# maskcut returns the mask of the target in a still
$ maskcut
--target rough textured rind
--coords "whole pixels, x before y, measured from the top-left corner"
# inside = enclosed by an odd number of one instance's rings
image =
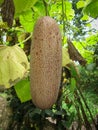
[[[61,41],[61,36],[59,28],[57,24],[54,19],[50,18],[49,16],[45,16],[45,17],[40,18],[37,22],[34,29],[32,41],[31,50],[30,69],[31,67],[30,74],[31,90],[32,100],[34,104],[38,107],[42,109],[46,109],[51,107],[56,101],[58,96],[59,89],[61,77],[62,56]]]

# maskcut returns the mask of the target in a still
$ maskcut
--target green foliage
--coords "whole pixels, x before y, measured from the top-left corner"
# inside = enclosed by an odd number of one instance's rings
[[[95,64],[93,63],[88,65],[87,64],[86,68],[81,68],[81,78],[80,82],[83,93],[84,96],[88,105],[93,116],[94,117],[96,117],[96,115],[98,112],[98,101],[97,103],[98,99],[98,95],[97,97],[98,93],[97,88],[98,84],[97,80],[98,76],[98,70]],[[88,118],[91,120],[90,116],[87,111]]]
[[[76,88],[76,82],[75,78],[71,78],[70,89],[70,90],[74,95],[74,92]]]
[[[80,19],[83,21],[85,21],[89,20],[89,16],[87,15],[82,15],[84,16]],[[89,25],[90,26],[92,25],[88,24],[87,23],[87,27]]]
[[[21,102],[25,102],[30,100],[31,99],[30,88],[30,83],[29,79],[24,79],[20,81],[15,85],[15,90],[17,94],[17,95]]]
[[[85,6],[85,1],[79,0],[81,1],[77,2],[77,9],[82,8]]]
[[[72,20],[74,16],[74,10],[72,8],[72,3],[67,0],[65,1],[63,1],[63,8],[62,6],[62,2],[61,1],[57,1],[57,3],[55,2],[53,2],[50,8],[49,12],[50,16],[54,17],[55,19],[55,16],[57,20],[60,21],[62,20],[62,17],[65,17],[65,21],[67,22],[67,20]],[[62,9],[64,11],[64,15],[62,11]],[[62,16],[63,15],[65,16]]]
[[[73,42],[76,48],[78,49],[79,47],[79,51],[83,57],[87,60],[87,63],[92,63],[93,61],[94,47],[98,42],[98,33],[94,33],[96,34],[93,34],[89,36],[86,38],[84,39],[86,40],[79,41],[75,41],[77,40],[73,41]]]
[[[2,22],[0,22],[0,30],[1,28],[6,29],[8,27],[6,23]]]
[[[74,41],[82,41],[80,40],[84,39],[84,37],[88,34],[89,30],[89,28],[87,28],[87,20],[89,20],[89,16],[88,18],[85,14],[85,17],[82,11],[83,9],[84,4],[85,6],[85,1],[83,0],[73,0],[72,3],[72,8],[74,9],[74,13],[75,15],[72,21],[69,26],[70,26],[70,30],[71,32],[69,34],[71,38],[72,36],[72,38],[76,40]]]
[[[0,0],[0,7],[1,5],[2,4],[4,0]]]
[[[19,17],[20,22],[23,27],[24,28],[26,32],[32,32],[33,30],[34,25],[36,21],[38,18],[39,17],[43,16],[45,15],[45,11],[44,6],[42,1],[32,0],[24,1],[26,0],[18,1],[20,0],[16,0],[14,1],[15,5],[15,10],[16,8],[15,13],[15,17]]]
[[[72,4],[68,1],[66,1],[65,4],[65,10],[66,16],[66,20],[72,20],[74,16],[74,10],[72,8]]]
[[[98,17],[98,1],[96,0],[89,0],[87,3],[87,4],[83,11],[85,12],[83,13],[85,13],[91,17],[96,18]]]
[[[29,66],[29,62],[28,64],[27,57],[29,60],[30,54],[28,54],[28,57],[20,51],[17,49],[18,53],[16,55],[16,50],[15,48],[4,51],[3,55],[0,46],[0,85],[9,87],[14,86],[7,90],[6,91],[7,95],[9,96],[7,100],[8,100],[13,110],[13,114],[12,121],[8,129],[14,130],[13,126],[18,129],[27,130],[35,129],[38,130],[43,128],[47,119],[49,124],[52,120],[52,125],[54,125],[57,129],[61,130],[65,129],[69,129],[73,122],[75,121],[79,124],[86,124],[85,115],[89,123],[92,123],[92,117],[95,117],[98,113],[98,88],[97,90],[98,82],[98,34],[93,32],[89,25],[89,16],[96,18],[98,14],[98,7],[97,9],[98,4],[97,0],[90,0],[85,8],[86,1],[82,0],[61,0],[63,1],[57,0],[14,0],[15,8],[15,13],[13,21],[14,21],[12,28],[9,28],[5,22],[0,19],[0,44],[6,44],[5,48],[13,45],[18,43],[18,45],[26,51],[29,50],[31,41],[31,35],[36,21],[39,17],[47,15],[54,18],[58,23],[60,27],[62,36],[62,46],[63,44],[62,51],[62,76],[60,92],[57,102],[49,109],[45,110],[42,110],[34,106],[31,100],[30,89],[30,82],[28,76],[24,72],[28,72]],[[88,64],[84,67],[80,65],[77,66],[77,70],[74,65],[65,67],[67,64],[71,62],[67,49],[66,45],[67,41],[67,37],[73,38],[73,42],[76,47],[82,55],[87,61]],[[28,69],[25,71],[25,66],[27,63]],[[84,9],[85,15],[82,13],[83,7]],[[1,4],[3,0],[0,0],[0,6]],[[18,78],[21,81],[14,80]],[[5,57],[9,56],[9,59],[5,58]],[[81,73],[78,75],[77,71]],[[25,76],[27,77],[21,80]],[[24,66],[24,61],[26,63]],[[90,114],[91,111],[92,116]]]
[[[23,13],[24,13],[31,10],[32,7],[33,9],[34,4],[38,1],[36,0],[20,0],[22,1],[18,0],[14,0],[15,10],[15,17],[17,17]]]
[[[32,12],[30,11],[26,11],[25,13],[21,13],[23,14],[19,16],[20,22],[26,32],[32,32],[34,26],[34,22],[32,16]],[[29,25],[29,26],[28,27],[28,25]]]

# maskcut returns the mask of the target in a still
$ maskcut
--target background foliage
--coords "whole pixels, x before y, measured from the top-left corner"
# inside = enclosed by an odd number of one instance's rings
[[[30,56],[30,52],[31,38],[34,26],[34,25],[39,17],[48,15],[56,20],[60,27],[61,32],[62,36],[62,52],[63,50],[62,71],[61,84],[59,96],[57,102],[50,109],[46,110],[41,110],[33,105],[31,98],[30,92],[29,67],[25,68],[23,63],[21,64],[23,59],[18,60],[14,67],[14,72],[16,72],[15,68],[19,68],[20,72],[26,71],[28,73],[21,76],[21,77],[15,73],[13,73],[17,80],[13,80],[13,85],[11,83],[10,85],[11,88],[7,89],[0,89],[1,93],[7,93],[7,100],[9,104],[13,111],[12,121],[10,123],[8,129],[14,130],[15,129],[28,130],[33,129],[37,130],[47,128],[47,126],[55,129],[62,130],[68,129],[71,127],[77,127],[77,129],[81,129],[83,124],[87,130],[94,129],[95,126],[98,130],[98,125],[95,120],[98,113],[98,80],[97,82],[98,76],[98,31],[91,26],[91,22],[98,17],[98,4],[97,0],[36,0],[9,0],[9,3],[5,0],[0,0],[0,52],[0,75],[3,80],[3,73],[7,74],[6,79],[4,75],[4,80],[6,84],[11,82],[8,81],[12,80],[11,73],[6,71],[9,66],[10,62],[13,63],[13,59],[10,54],[13,54],[15,60],[15,54],[11,53],[16,51],[14,49],[9,51],[8,56],[10,56],[9,60],[4,62],[3,60],[4,56],[7,56],[7,50],[3,51],[1,45],[6,46],[5,48],[16,45],[23,49],[16,54],[23,57],[22,51],[24,50],[26,58],[24,62],[25,64],[29,64]],[[72,61],[67,51],[68,45],[67,39],[70,38],[73,44],[84,58],[87,62],[84,67],[77,61]],[[1,86],[5,86],[7,88],[7,86],[1,82],[1,77],[0,80],[0,88],[2,88]],[[18,63],[23,65],[21,69]],[[92,129],[91,124],[95,125]],[[74,125],[75,122],[77,122],[75,126]],[[3,52],[1,55],[1,50]]]

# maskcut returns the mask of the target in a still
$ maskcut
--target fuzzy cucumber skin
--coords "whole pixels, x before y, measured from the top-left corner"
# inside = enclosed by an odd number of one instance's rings
[[[32,38],[32,43],[30,53],[31,53],[30,62],[30,84],[32,100],[35,105],[36,106],[42,109],[47,109],[51,107],[56,101],[58,96],[61,78],[62,60],[62,52],[61,39],[61,35],[59,27],[55,20],[49,17],[50,16],[46,16],[41,18],[40,18],[35,25],[35,26]]]

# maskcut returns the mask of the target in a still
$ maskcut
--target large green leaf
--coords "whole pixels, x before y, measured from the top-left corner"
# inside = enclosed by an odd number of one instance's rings
[[[32,32],[34,24],[33,17],[32,16],[32,12],[30,11],[26,11],[28,12],[21,13],[23,14],[19,16],[21,25],[22,25],[26,32]]]
[[[43,1],[40,1],[36,2],[36,3],[33,7],[34,14],[32,15],[34,15],[33,18],[34,16],[38,18],[38,17],[43,16],[45,16],[46,12],[45,13],[46,9],[45,11],[45,5],[44,7]]]
[[[24,12],[22,12],[20,16],[19,15],[21,25],[22,25],[27,32],[32,32],[33,30],[34,25],[36,21],[38,18],[39,17],[46,15],[45,14],[45,10],[42,2],[40,1],[38,2],[33,6],[33,10],[28,10]]]
[[[14,87],[18,97],[19,98],[21,102],[25,102],[31,99],[30,88],[30,83],[29,79],[25,79],[23,80],[22,80],[15,85],[15,87]]]
[[[90,16],[94,18],[97,18],[98,16],[98,0],[89,0],[87,5],[86,6],[83,10],[83,12]]]
[[[74,15],[74,10],[72,8],[72,3],[68,1],[66,1],[65,4],[65,11],[67,19],[68,20],[72,20],[75,14]]]
[[[37,1],[38,0],[14,0],[15,10],[15,15],[16,17],[25,12],[31,9]]]

